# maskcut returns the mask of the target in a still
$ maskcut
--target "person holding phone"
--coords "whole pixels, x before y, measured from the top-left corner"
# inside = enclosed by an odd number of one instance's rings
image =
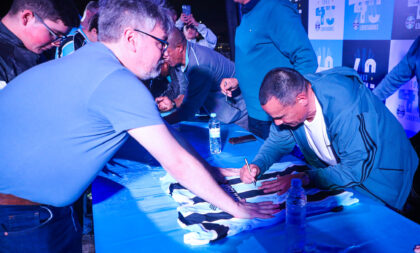
[[[178,29],[183,31],[185,38],[190,42],[213,49],[214,49],[217,43],[217,38],[215,34],[204,24],[197,22],[191,12],[191,7],[188,5],[183,5],[183,11],[181,14],[180,18],[176,21],[175,25]],[[198,40],[199,35],[204,39]]]

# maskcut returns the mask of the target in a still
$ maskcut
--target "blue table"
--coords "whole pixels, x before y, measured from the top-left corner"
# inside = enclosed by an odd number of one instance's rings
[[[284,224],[242,233],[232,237],[223,239],[209,245],[199,246],[190,246],[183,243],[183,236],[186,232],[177,223],[177,205],[161,188],[159,180],[166,173],[151,157],[139,155],[141,147],[131,139],[116,156],[114,165],[109,167],[112,173],[101,173],[92,185],[95,244],[97,252],[215,252],[282,252],[286,240],[284,228]],[[347,252],[412,252],[413,246],[420,243],[420,226],[385,207],[381,203],[356,193],[361,202],[351,206],[338,213],[328,213],[308,218],[307,231],[307,242],[312,243],[324,244],[343,249]],[[245,157],[251,161],[262,142],[261,140],[233,146],[227,142],[228,138],[249,133],[234,125],[222,126],[223,153],[211,157],[208,150],[208,130],[205,123],[189,122],[175,126],[210,163],[226,167],[241,167]],[[289,156],[284,159],[295,159]]]

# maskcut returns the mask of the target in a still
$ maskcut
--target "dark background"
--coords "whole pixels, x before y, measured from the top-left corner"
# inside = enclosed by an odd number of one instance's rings
[[[207,26],[217,35],[220,42],[228,42],[226,13],[225,0],[167,0],[167,3],[171,6],[177,11],[179,16],[181,12],[181,4],[187,4],[191,5],[192,13],[196,20],[203,23]],[[2,5],[0,15],[3,16],[6,14],[12,1],[13,0],[2,0]],[[81,15],[82,15],[84,9],[89,0],[73,0],[78,8]],[[234,1],[232,0],[226,0],[229,1]]]

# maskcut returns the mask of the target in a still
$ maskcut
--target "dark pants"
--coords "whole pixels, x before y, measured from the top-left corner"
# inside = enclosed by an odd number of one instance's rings
[[[265,140],[268,136],[269,135],[270,127],[272,122],[270,121],[262,121],[248,116],[248,128],[250,132]]]
[[[403,210],[403,214],[408,218],[420,224],[420,163],[419,165],[413,179],[412,188]],[[420,132],[413,136],[410,140],[410,141],[416,152],[419,157],[420,157]]]
[[[81,242],[82,232],[72,207],[60,207],[28,205],[0,205],[0,252],[11,252],[15,253],[24,252],[42,253],[55,252],[82,252]]]

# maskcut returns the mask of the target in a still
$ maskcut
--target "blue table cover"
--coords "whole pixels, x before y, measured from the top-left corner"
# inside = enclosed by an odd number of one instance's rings
[[[284,252],[286,243],[284,223],[269,227],[241,233],[235,236],[222,239],[208,245],[192,246],[184,244],[183,236],[187,231],[181,229],[177,222],[177,204],[162,190],[159,179],[166,174],[163,168],[145,152],[143,148],[131,138],[116,155],[108,169],[101,173],[92,184],[95,243],[96,252],[215,252]],[[328,213],[307,218],[307,249],[316,252],[412,252],[415,245],[420,243],[420,226],[384,206],[379,202],[357,193],[355,197],[360,198],[360,202],[337,213]],[[228,143],[227,138],[250,134],[236,125],[222,125],[222,154],[210,155],[208,148],[208,129],[206,123],[194,122],[184,122],[175,126],[210,164],[226,167],[242,167],[245,158],[251,161],[262,143],[260,139],[254,142],[232,145]],[[288,155],[284,160],[297,159]]]

